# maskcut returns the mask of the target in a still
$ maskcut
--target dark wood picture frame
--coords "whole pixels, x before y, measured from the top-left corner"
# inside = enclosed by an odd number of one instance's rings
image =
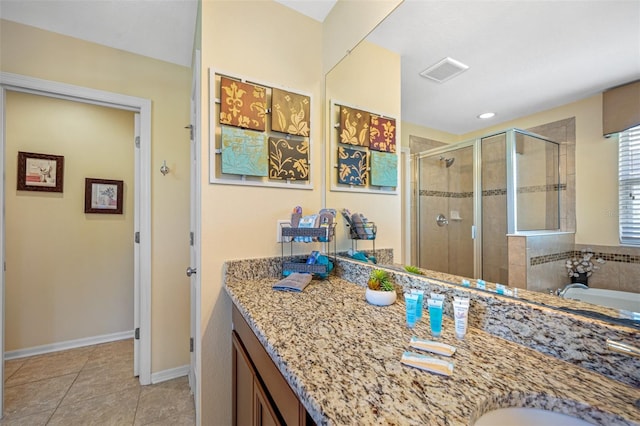
[[[112,214],[123,214],[123,181],[119,180],[113,180],[93,178],[85,178],[85,213]]]
[[[63,192],[64,156],[24,152],[19,151],[18,156],[17,179],[17,191]]]

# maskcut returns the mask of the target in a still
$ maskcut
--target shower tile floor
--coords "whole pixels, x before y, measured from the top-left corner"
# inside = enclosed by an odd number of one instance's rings
[[[0,425],[22,425],[27,426],[50,425],[167,425],[175,426],[195,424],[194,400],[189,388],[187,376],[153,385],[141,386],[137,378],[133,376],[133,340],[123,340],[109,343],[5,361],[4,406],[4,416]]]

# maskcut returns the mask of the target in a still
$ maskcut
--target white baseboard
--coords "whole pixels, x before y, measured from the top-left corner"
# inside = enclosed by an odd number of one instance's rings
[[[159,383],[181,377],[189,375],[190,367],[189,365],[182,366],[154,373],[151,374],[151,383],[154,384]]]
[[[8,360],[20,358],[54,352],[81,347],[134,338],[134,330],[128,331],[115,333],[67,341],[61,342],[10,351],[4,352],[4,359]]]

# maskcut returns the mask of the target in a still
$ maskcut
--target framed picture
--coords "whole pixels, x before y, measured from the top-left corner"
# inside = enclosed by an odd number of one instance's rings
[[[63,156],[23,152],[18,152],[17,183],[17,190],[26,191],[58,192],[63,193],[63,182],[64,160]]]
[[[111,180],[91,178],[85,178],[85,213],[116,214],[123,214],[123,181],[117,180]]]

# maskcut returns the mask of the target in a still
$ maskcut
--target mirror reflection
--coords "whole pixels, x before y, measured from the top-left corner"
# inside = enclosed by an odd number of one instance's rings
[[[406,121],[406,117],[416,117],[410,109],[422,110],[424,103],[433,107],[435,102],[428,97],[407,99],[403,88],[400,130],[403,150],[400,161],[403,186],[411,187],[411,192],[402,187],[403,231],[403,263],[386,265],[397,270],[404,265],[418,266],[429,277],[459,284],[464,276],[474,285],[476,278],[518,289],[519,298],[592,316],[603,313],[613,318],[634,316],[630,311],[640,312],[640,249],[620,246],[617,241],[617,199],[613,196],[604,199],[605,194],[615,193],[617,187],[616,142],[603,139],[600,127],[586,124],[601,120],[601,94],[576,102],[570,102],[548,113],[535,113],[513,120],[457,133]],[[567,262],[584,262],[586,256],[591,256],[586,262],[594,266],[586,289],[579,283],[573,286]],[[327,101],[343,92],[336,90],[338,76],[355,76],[347,57],[327,77]],[[357,209],[358,200],[335,197],[327,190],[327,203]],[[601,151],[607,163],[595,168],[591,154],[577,144]],[[381,37],[375,31],[349,54],[354,56],[360,48],[369,49]],[[363,210],[379,223],[379,236],[386,235],[385,222],[376,217],[374,207],[364,205]],[[576,191],[597,190],[598,196],[582,198],[577,212]],[[404,88],[407,62],[403,57],[400,83]],[[386,19],[402,12],[402,8],[416,2],[405,2]],[[501,116],[518,117],[521,112],[503,111]],[[610,308],[589,307],[583,303],[573,303],[573,299]],[[395,34],[395,38],[411,37],[409,30]],[[446,92],[446,82],[437,88],[440,97]],[[607,227],[606,232],[599,232],[586,225]],[[500,87],[485,87],[485,92],[500,91]],[[344,100],[368,108],[347,96]],[[501,93],[505,97],[518,97],[517,93]],[[602,204],[612,205],[603,213]],[[360,250],[371,250],[369,246],[360,245]],[[378,247],[390,247],[378,240]],[[556,75],[557,83],[567,80]],[[577,216],[583,228],[577,227]],[[404,161],[410,154],[412,162]]]

